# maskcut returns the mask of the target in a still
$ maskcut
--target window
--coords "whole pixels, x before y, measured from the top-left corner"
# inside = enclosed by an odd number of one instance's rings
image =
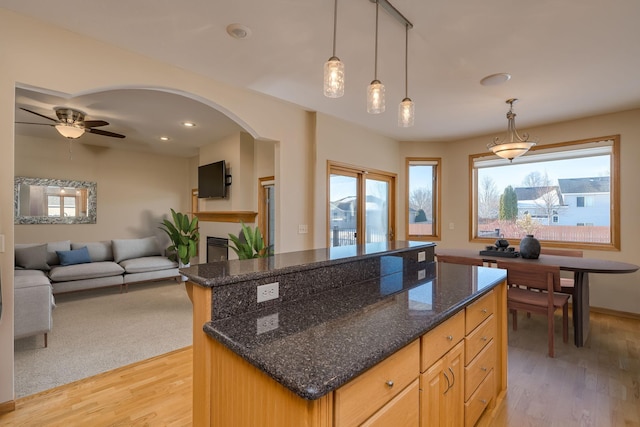
[[[382,171],[366,170],[362,168],[328,161],[328,170],[327,241],[329,247],[390,241],[395,240],[395,189],[396,175]]]
[[[406,158],[406,172],[407,180],[405,205],[407,210],[405,219],[407,240],[433,240],[440,236],[440,224],[439,181],[441,158]]]
[[[537,146],[532,148],[526,155],[515,159],[510,163],[489,154],[470,155],[473,200],[471,213],[472,232],[471,241],[492,242],[497,237],[519,240],[527,234],[533,234],[542,242],[551,242],[556,246],[579,247],[598,249],[620,249],[619,210],[619,135],[603,138]]]

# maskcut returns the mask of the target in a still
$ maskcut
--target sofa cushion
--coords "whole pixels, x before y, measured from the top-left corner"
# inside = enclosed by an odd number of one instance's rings
[[[112,246],[114,258],[114,261],[118,263],[122,261],[134,258],[162,255],[162,251],[155,235],[150,237],[137,239],[118,239],[112,240]]]
[[[113,261],[113,254],[111,241],[98,241],[100,242],[76,243],[71,243],[71,250],[79,249],[83,247],[87,248],[89,252],[90,258],[92,262],[105,261]]]
[[[89,254],[88,248],[86,246],[79,249],[72,250],[68,251],[56,251],[60,261],[61,266],[73,265],[78,264],[89,263],[92,261]]]
[[[55,282],[78,280],[114,276],[123,274],[124,270],[121,266],[113,262],[93,262],[91,263],[70,265],[66,266],[53,266],[49,274],[50,279]]]
[[[50,282],[49,279],[43,271],[37,270],[16,270],[14,273],[14,288],[17,289],[40,286],[50,286]]]
[[[56,251],[65,251],[71,249],[71,243],[69,239],[65,241],[51,242],[47,243],[47,263],[51,266],[59,264],[59,259],[57,255]]]
[[[125,269],[125,273],[140,273],[161,270],[170,269],[178,267],[178,263],[170,260],[163,256],[152,256],[148,257],[144,257],[131,259],[123,261],[119,264]]]
[[[49,270],[50,266],[47,262],[47,244],[27,245],[16,245],[14,250],[15,254],[15,265],[22,268],[30,270]]]

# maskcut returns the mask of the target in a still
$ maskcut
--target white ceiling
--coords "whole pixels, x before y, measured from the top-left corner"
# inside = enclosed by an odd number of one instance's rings
[[[100,1],[0,0],[0,6],[225,82],[287,100],[309,110],[322,112],[360,125],[398,140],[442,141],[476,135],[499,133],[506,131],[506,98],[520,98],[514,109],[520,131],[536,125],[640,107],[640,24],[640,1],[636,0],[538,0],[460,0],[456,1],[392,0],[393,5],[415,25],[409,32],[409,95],[416,104],[416,125],[410,129],[397,127],[397,105],[404,96],[404,27],[381,8],[378,77],[386,85],[387,111],[381,115],[367,115],[365,105],[366,87],[373,78],[375,6],[370,0],[342,0],[338,1],[337,54],[346,66],[346,95],[339,99],[326,99],[322,94],[322,65],[332,53],[333,0],[209,0],[120,0]],[[153,102],[152,95],[170,96],[157,92],[126,110],[142,92],[128,93],[123,91],[101,99],[72,100],[95,115],[88,119],[103,119],[115,125],[103,129],[126,134],[126,141],[135,139],[136,121],[148,120],[143,102]],[[251,38],[240,40],[229,37],[224,29],[233,22],[251,27]],[[483,86],[478,82],[487,75],[502,72],[511,73],[513,79],[499,86]],[[197,102],[184,100],[185,105],[164,114],[176,115],[176,111],[212,110]],[[159,111],[152,122],[156,136],[161,133],[165,117]],[[51,100],[35,97],[41,108],[52,108]],[[119,96],[128,96],[127,102],[117,103]],[[140,139],[139,144],[157,144]]]

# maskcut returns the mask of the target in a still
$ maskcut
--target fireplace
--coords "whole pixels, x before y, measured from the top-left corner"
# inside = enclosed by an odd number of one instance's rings
[[[228,260],[228,239],[224,238],[215,237],[211,237],[207,236],[207,263],[212,262],[220,261],[224,261]]]

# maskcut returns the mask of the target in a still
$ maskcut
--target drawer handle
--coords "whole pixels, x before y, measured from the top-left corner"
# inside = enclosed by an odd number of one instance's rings
[[[482,339],[481,340],[485,342],[489,339],[485,336],[484,336],[480,338]]]
[[[390,380],[387,380],[385,384],[390,388],[392,388],[394,386],[394,382]]]
[[[484,314],[485,314],[489,311],[485,308],[484,308],[480,311]]]
[[[453,339],[453,336],[452,335],[448,335],[446,338],[450,341],[454,340]]]
[[[483,372],[487,372],[488,369],[485,367],[481,367],[481,369]]]
[[[485,399],[480,399],[480,401],[481,403],[486,405],[487,404],[487,400]]]

